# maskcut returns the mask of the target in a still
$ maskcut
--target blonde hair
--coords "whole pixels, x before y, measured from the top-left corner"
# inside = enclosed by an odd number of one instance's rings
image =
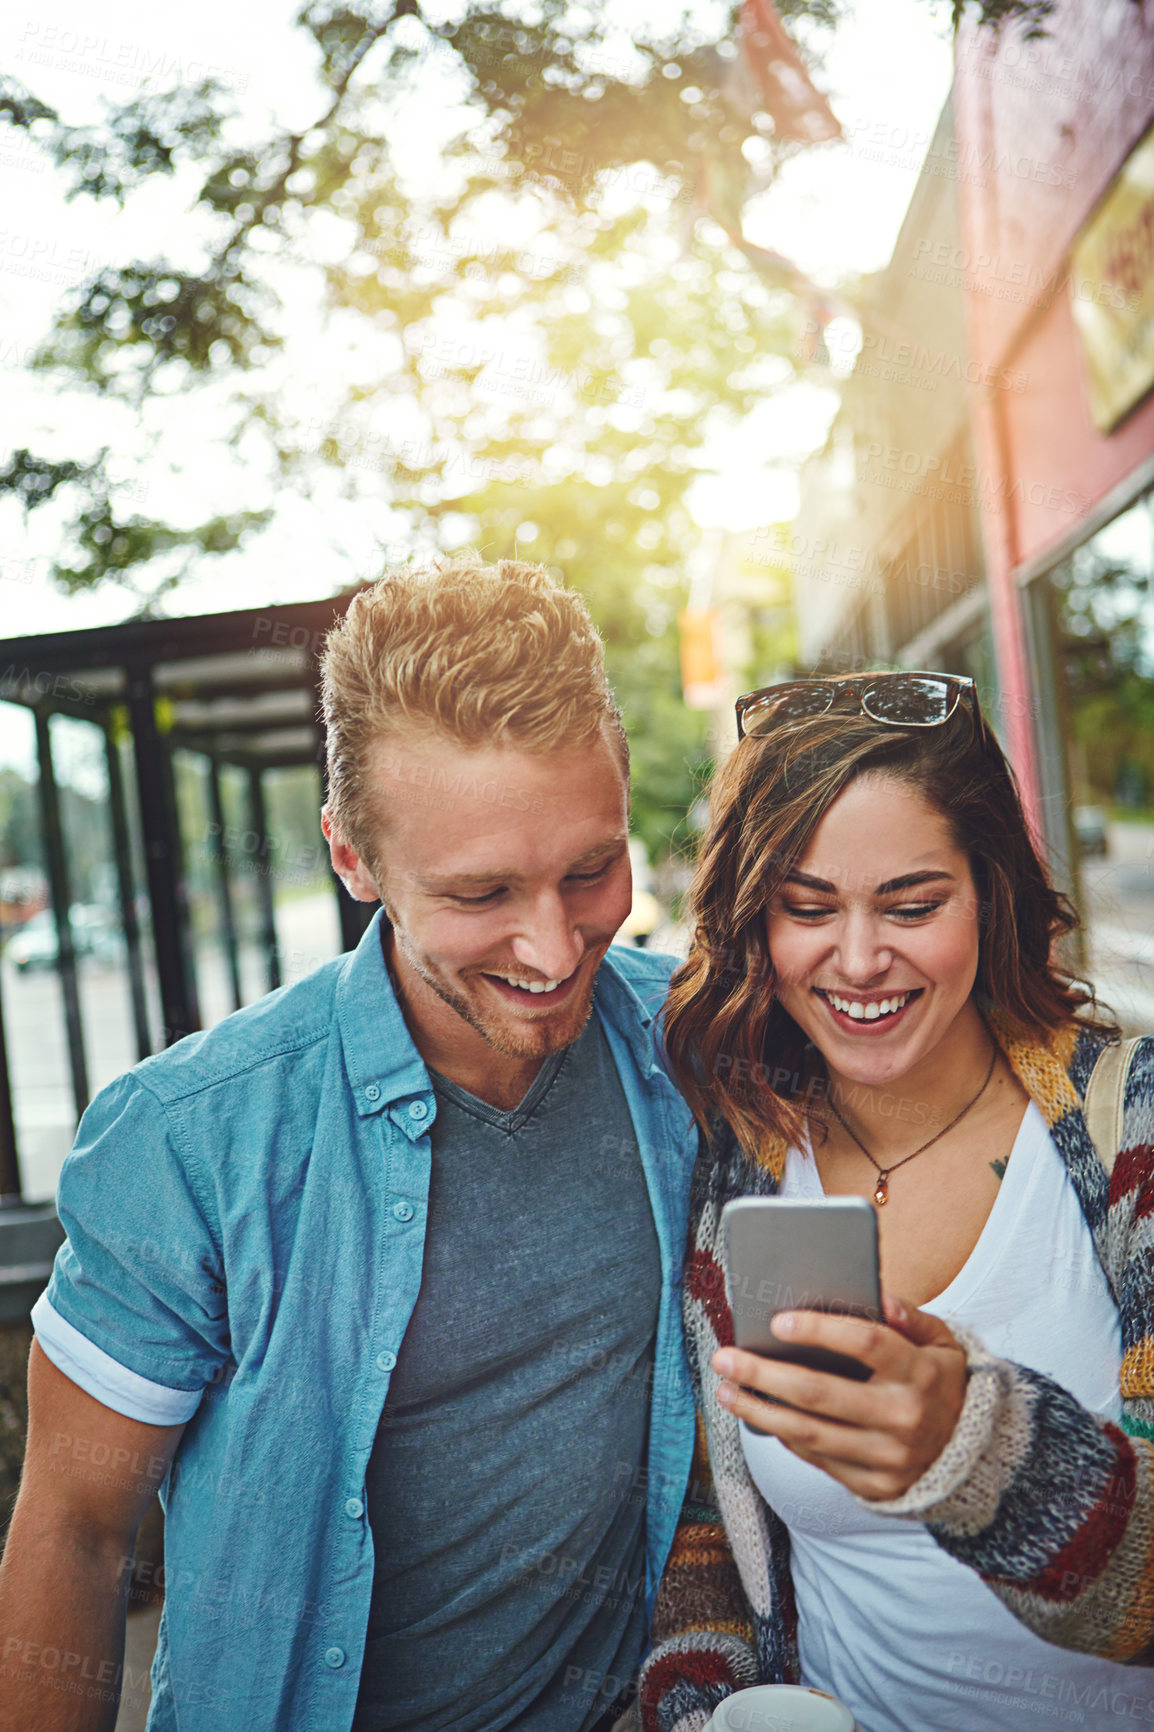
[[[354,597],[345,616],[329,632],[321,659],[321,705],[326,734],[327,810],[334,827],[371,866],[383,816],[370,788],[371,755],[384,739],[403,733],[431,733],[469,747],[508,742],[539,753],[592,741],[606,723],[610,741],[628,779],[628,751],[619,711],[605,676],[603,644],[581,598],[558,582],[543,565],[509,559],[488,566],[471,550],[446,563],[394,569]]]

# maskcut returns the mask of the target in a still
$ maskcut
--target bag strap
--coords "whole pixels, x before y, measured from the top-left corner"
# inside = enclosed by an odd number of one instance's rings
[[[1137,1037],[1106,1046],[1099,1055],[1091,1074],[1084,1098],[1083,1111],[1088,1130],[1102,1164],[1108,1176],[1112,1173],[1122,1139],[1125,1086],[1132,1057],[1141,1037]]]

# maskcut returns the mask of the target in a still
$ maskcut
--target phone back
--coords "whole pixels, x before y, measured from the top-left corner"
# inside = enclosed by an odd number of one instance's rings
[[[799,1347],[777,1339],[770,1327],[773,1316],[781,1310],[809,1309],[877,1318],[881,1315],[876,1212],[865,1199],[840,1197],[821,1199],[741,1198],[726,1205],[722,1218],[727,1279],[736,1346],[775,1358],[800,1362],[859,1379],[870,1374],[859,1362],[816,1348]]]

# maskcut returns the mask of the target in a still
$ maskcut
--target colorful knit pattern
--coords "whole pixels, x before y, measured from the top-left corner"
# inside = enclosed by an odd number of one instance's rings
[[[866,1506],[875,1512],[923,1522],[942,1549],[977,1572],[1018,1619],[1056,1645],[1132,1663],[1154,1665],[1154,1089],[1154,1038],[1143,1040],[1134,1053],[1126,1085],[1122,1142],[1110,1182],[1086,1129],[1081,1103],[1102,1039],[1084,1030],[1065,1030],[1049,1047],[1023,1040],[994,1012],[989,1023],[1014,1072],[1042,1114],[1072,1182],[1121,1316],[1123,1426],[1085,1411],[1064,1389],[1042,1374],[991,1356],[969,1332],[956,1329],[971,1366],[965,1405],[950,1445],[902,1498]],[[740,1149],[727,1126],[718,1124],[695,1172],[684,1304],[687,1346],[712,1477],[713,1499],[703,1507],[698,1486],[686,1505],[660,1592],[653,1649],[643,1669],[640,1700],[644,1732],[700,1732],[719,1699],[746,1685],[798,1681],[797,1622],[790,1576],[788,1533],[755,1488],[746,1469],[737,1420],[720,1405],[710,1359],[718,1346],[732,1341],[732,1320],[725,1292],[720,1213],[732,1197],[776,1194],[787,1151],[776,1142],[757,1161]]]

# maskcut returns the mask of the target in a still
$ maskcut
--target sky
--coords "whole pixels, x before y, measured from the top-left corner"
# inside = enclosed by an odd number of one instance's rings
[[[748,238],[785,253],[825,285],[882,266],[888,258],[952,75],[947,6],[926,0],[858,0],[853,16],[837,33],[818,78],[843,126],[846,141],[813,149],[787,165],[777,181],[746,210]],[[121,0],[17,0],[0,18],[0,63],[72,123],[97,121],[103,102],[124,100],[150,76],[165,84],[213,72],[232,92],[258,131],[268,115],[296,129],[306,126],[321,104],[306,37],[289,25],[297,0],[204,0],[195,8],[164,8]],[[156,180],[121,217],[87,201],[65,202],[58,175],[21,134],[0,128],[0,402],[4,404],[0,452],[24,443],[46,455],[75,455],[79,430],[122,455],[127,469],[142,454],[140,433],[115,406],[61,400],[25,364],[65,293],[102,261],[160,252],[186,228],[185,212],[194,182]],[[796,512],[796,464],[823,437],[836,401],[833,392],[806,386],[765,404],[748,425],[715,447],[719,476],[698,481],[692,507],[702,525],[739,529]],[[337,587],[325,500],[292,499],[275,531],[256,538],[251,552],[205,571],[164,602],[171,613],[194,613],[315,597]],[[114,588],[71,599],[49,585],[44,569],[52,529],[45,512],[25,526],[13,501],[0,502],[0,637],[111,623],[132,611],[129,598]],[[247,504],[243,472],[221,442],[209,412],[169,402],[154,433],[184,441],[188,459],[150,485],[147,514],[197,517]],[[451,124],[429,104],[397,118],[391,143],[415,172],[432,157]],[[626,23],[648,0],[617,0],[612,16]],[[891,145],[884,154],[870,148],[880,126]]]

